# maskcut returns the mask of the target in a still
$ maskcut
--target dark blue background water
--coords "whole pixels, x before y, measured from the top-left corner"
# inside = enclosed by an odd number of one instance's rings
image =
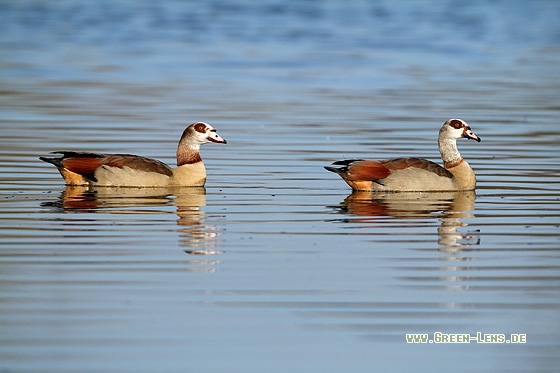
[[[0,1],[0,371],[354,371],[412,369],[423,371],[557,371],[560,316],[559,189],[560,3],[553,1],[330,1],[94,1]],[[143,154],[173,164],[176,142],[185,125],[200,120],[210,122],[228,141],[228,146],[206,145],[202,153],[209,173],[206,191],[97,190],[91,193],[64,187],[55,169],[37,158],[57,148]],[[480,184],[475,195],[355,196],[339,178],[321,168],[333,160],[352,157],[384,158],[407,155],[439,159],[435,141],[440,125],[451,116],[466,119],[483,141],[459,143],[460,150],[475,170]],[[437,333],[526,333],[527,344],[408,345],[405,333]]]

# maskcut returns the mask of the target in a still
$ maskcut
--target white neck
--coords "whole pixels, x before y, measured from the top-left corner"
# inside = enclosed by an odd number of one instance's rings
[[[441,138],[441,136],[438,140],[439,144],[439,150],[444,164],[455,164],[461,162],[462,158],[457,148],[456,139],[448,138]]]

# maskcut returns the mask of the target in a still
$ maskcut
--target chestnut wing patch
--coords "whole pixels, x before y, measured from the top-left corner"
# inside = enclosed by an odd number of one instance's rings
[[[73,158],[63,158],[61,164],[68,170],[78,174],[82,175],[91,180],[95,180],[93,176],[96,170],[101,164],[98,158],[87,158],[83,157],[77,158],[71,157]]]
[[[172,169],[162,162],[153,159],[127,154],[105,154],[84,152],[58,151],[53,154],[62,154],[62,158],[55,158],[49,159],[49,162],[73,172],[81,175],[92,181],[98,181],[95,177],[95,171],[102,165],[121,168],[126,167],[147,172],[154,172],[169,176],[173,175]]]
[[[373,181],[386,178],[390,173],[390,169],[385,166],[381,161],[367,160],[362,160],[353,163],[348,166],[347,173],[348,177],[352,180],[362,180]]]
[[[380,161],[372,160],[345,160],[334,162],[333,165],[338,167],[327,166],[326,169],[339,174],[344,178],[354,181],[372,181],[380,183],[382,179],[388,177],[391,173],[408,168],[415,168],[422,169],[442,177],[452,178],[453,176],[449,171],[437,164],[422,158],[408,157],[406,158],[398,158]]]
[[[62,154],[62,158],[53,158],[51,163],[55,164],[57,167],[66,169],[77,174],[81,175],[90,180],[97,181],[94,175],[96,169],[101,165],[100,160],[104,155],[96,153],[64,151],[52,152],[55,154]]]

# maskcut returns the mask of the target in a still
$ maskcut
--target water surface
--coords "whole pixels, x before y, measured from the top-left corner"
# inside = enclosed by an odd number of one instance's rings
[[[560,198],[559,185],[560,7],[549,0],[525,3],[390,2],[211,2],[58,2],[20,1],[1,5],[0,47],[0,161],[0,369],[7,371],[361,371],[415,368],[421,371],[557,371],[560,334]],[[200,119],[214,125],[229,144],[208,144],[201,151],[209,173],[206,188],[153,189],[65,188],[55,168],[37,159],[54,150],[64,149],[143,154],[173,164],[176,143],[185,126]],[[346,183],[322,167],[337,159],[419,156],[439,161],[435,138],[442,123],[451,116],[466,119],[483,142],[460,141],[459,148],[479,176],[477,192],[376,194],[351,193]],[[526,344],[406,344],[406,333],[526,334]]]

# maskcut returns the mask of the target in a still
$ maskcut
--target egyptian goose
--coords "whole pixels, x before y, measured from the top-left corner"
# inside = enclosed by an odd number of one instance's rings
[[[456,145],[456,141],[461,138],[472,139],[480,143],[480,138],[474,133],[466,122],[460,119],[450,119],[443,124],[439,132],[438,143],[444,167],[425,159],[411,157],[377,161],[378,160],[344,160],[335,162],[325,168],[340,175],[354,190],[369,191],[447,191],[474,190],[476,185],[476,177],[471,167],[461,156]]]
[[[54,158],[39,157],[40,159],[56,166],[67,185],[111,186],[132,187],[158,187],[181,186],[197,187],[205,185],[206,177],[206,171],[199,152],[200,145],[210,142],[227,144],[226,140],[219,136],[214,128],[208,124],[201,122],[196,122],[187,127],[184,131],[179,142],[177,150],[177,168],[172,168],[164,163],[154,159],[128,154],[102,154],[85,152],[57,151],[51,153],[62,154],[62,157]]]

